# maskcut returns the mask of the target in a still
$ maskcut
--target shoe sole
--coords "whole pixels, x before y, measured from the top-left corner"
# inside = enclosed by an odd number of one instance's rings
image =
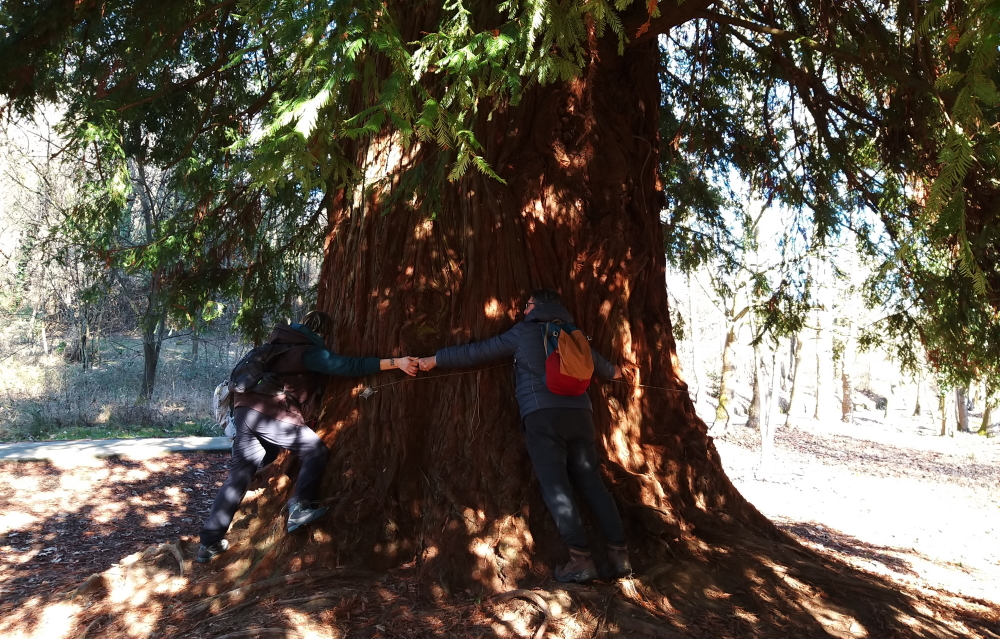
[[[289,523],[287,527],[287,532],[293,532],[299,528],[315,521],[326,515],[329,508],[323,507],[317,510],[309,517],[295,524]]]

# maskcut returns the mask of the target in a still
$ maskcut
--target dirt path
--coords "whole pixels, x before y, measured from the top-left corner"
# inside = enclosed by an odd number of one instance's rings
[[[887,425],[861,416],[856,425],[802,420],[797,426],[777,430],[775,459],[770,473],[759,473],[759,433],[743,426],[732,427],[726,437],[715,441],[728,473],[743,495],[766,515],[805,544],[831,554],[864,571],[884,576],[906,585],[1000,603],[1000,441],[960,432],[954,438],[933,436],[922,424],[899,420]]]

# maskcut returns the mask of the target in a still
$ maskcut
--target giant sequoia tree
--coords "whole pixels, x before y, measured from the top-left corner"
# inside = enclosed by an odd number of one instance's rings
[[[762,196],[800,209],[813,220],[815,243],[849,228],[873,254],[891,255],[881,276],[906,305],[890,328],[931,341],[964,339],[939,328],[957,319],[939,288],[944,278],[980,318],[979,335],[993,335],[996,231],[988,211],[997,194],[996,70],[997,2],[671,2],[512,0],[505,2],[157,2],[21,2],[5,5],[1,84],[11,112],[28,112],[42,99],[60,100],[94,188],[78,217],[98,229],[121,208],[121,163],[139,139],[156,140],[146,156],[168,167],[193,207],[173,222],[162,249],[187,263],[172,283],[179,305],[238,282],[245,294],[244,326],[254,329],[282,256],[314,241],[326,248],[317,304],[338,320],[334,348],[345,354],[429,354],[439,347],[488,337],[512,325],[529,289],[557,287],[599,351],[638,372],[625,382],[596,384],[592,390],[605,475],[619,503],[648,599],[717,587],[742,594],[740,606],[782,618],[806,615],[821,635],[829,622],[794,595],[790,580],[816,584],[833,598],[822,605],[860,619],[874,633],[877,614],[856,604],[866,586],[834,576],[785,538],[733,489],[692,405],[676,363],[664,278],[666,255],[690,264],[712,252],[723,234],[728,178],[739,174]],[[537,492],[523,448],[508,366],[407,379],[372,378],[377,393],[365,399],[355,380],[331,380],[318,430],[333,450],[324,486],[334,513],[311,533],[286,536],[277,522],[288,486],[286,458],[261,479],[270,489],[247,503],[222,580],[246,583],[305,567],[341,565],[384,569],[414,562],[421,578],[440,594],[456,587],[494,592],[542,580],[559,554],[558,538]],[[900,597],[891,604],[915,618],[914,637],[939,631]]]

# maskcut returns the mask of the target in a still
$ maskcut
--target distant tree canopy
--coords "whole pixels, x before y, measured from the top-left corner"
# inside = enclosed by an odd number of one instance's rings
[[[398,192],[434,215],[436,186],[474,169],[493,176],[472,123],[520,97],[529,86],[586,75],[594,63],[597,39],[615,38],[620,48],[659,37],[661,64],[661,173],[664,184],[665,246],[671,260],[687,268],[716,257],[736,240],[725,212],[742,195],[732,183],[738,178],[763,200],[801,212],[800,241],[817,248],[833,236],[852,236],[878,267],[866,290],[870,301],[887,309],[887,317],[867,332],[867,342],[893,341],[905,362],[921,344],[934,364],[957,380],[979,376],[1000,379],[1000,282],[997,210],[1000,205],[999,0],[813,0],[805,2],[574,0],[449,1],[419,5],[436,29],[409,36],[392,3],[362,0],[273,2],[165,0],[160,2],[8,0],[0,9],[0,86],[7,116],[30,115],[42,101],[65,105],[64,131],[72,142],[62,153],[82,168],[88,188],[75,220],[106,260],[171,265],[169,288],[174,308],[199,308],[218,291],[244,292],[243,324],[260,326],[268,313],[287,306],[295,279],[280,276],[297,258],[321,245],[330,198],[367,178],[344,149],[351,141],[388,132],[405,144],[432,143],[447,151],[448,162],[422,168]],[[129,160],[168,170],[183,206],[147,246],[111,251],[110,238],[127,208]]]

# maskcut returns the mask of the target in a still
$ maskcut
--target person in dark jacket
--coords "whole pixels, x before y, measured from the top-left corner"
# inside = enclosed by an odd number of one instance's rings
[[[481,365],[491,361],[513,357],[515,363],[516,395],[525,432],[526,445],[547,506],[563,539],[570,549],[570,561],[554,570],[555,579],[564,582],[587,582],[598,576],[590,551],[579,510],[573,496],[574,485],[590,504],[608,544],[608,556],[615,576],[628,576],[631,570],[622,523],[615,503],[599,474],[599,462],[596,450],[591,400],[587,393],[577,396],[557,395],[548,389],[544,380],[546,354],[544,343],[545,323],[556,321],[572,324],[573,319],[554,290],[542,289],[533,292],[526,305],[524,320],[502,334],[485,341],[440,349],[434,356],[419,359],[420,370],[426,371],[438,366],[450,368]],[[621,376],[621,369],[591,349],[596,375],[616,379]]]
[[[388,358],[344,357],[326,348],[324,340],[333,330],[333,319],[322,311],[311,311],[303,319],[301,324],[279,325],[274,328],[267,341],[271,343],[295,345],[269,362],[269,372],[277,373],[285,389],[280,396],[238,392],[234,398],[234,421],[237,429],[227,478],[217,494],[202,529],[197,561],[204,564],[229,548],[228,542],[224,537],[255,473],[273,461],[282,449],[289,449],[301,459],[301,465],[293,495],[289,500],[287,528],[290,532],[325,515],[328,509],[315,502],[328,455],[327,447],[306,422],[315,414],[322,390],[325,375],[364,376],[395,367],[414,377],[417,371],[417,359],[410,357]]]

